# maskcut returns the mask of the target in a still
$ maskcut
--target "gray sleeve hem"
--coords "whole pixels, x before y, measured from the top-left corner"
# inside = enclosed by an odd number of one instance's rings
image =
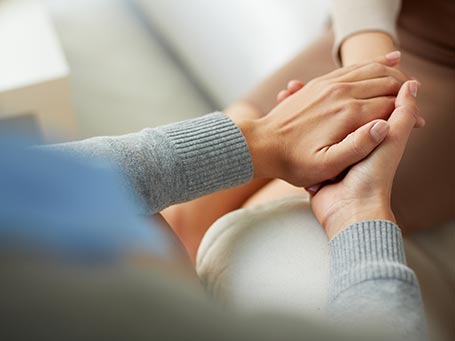
[[[415,274],[406,265],[401,232],[398,226],[392,222],[381,220],[374,220],[357,223],[352,225],[334,237],[330,243],[331,263],[331,275],[332,299],[336,297],[342,292],[355,285],[368,280],[393,279],[411,283],[416,283]]]
[[[216,113],[156,128],[148,128],[136,133],[113,137],[96,137],[81,141],[51,146],[46,148],[68,152],[86,158],[97,160],[105,160],[114,167],[120,170],[125,179],[125,184],[133,189],[144,211],[148,213],[155,213],[171,205],[190,200],[220,190],[236,186],[248,182],[253,177],[253,167],[250,153],[246,140],[239,128],[224,113]]]
[[[218,112],[194,119],[157,128],[157,131],[166,137],[174,149],[175,155],[180,164],[186,187],[181,191],[187,199],[193,198],[219,190],[240,185],[245,183],[253,178],[253,167],[250,152],[244,136],[232,120],[222,113]]]

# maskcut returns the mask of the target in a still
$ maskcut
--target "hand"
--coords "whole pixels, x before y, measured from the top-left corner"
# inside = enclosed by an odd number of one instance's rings
[[[280,103],[284,101],[285,99],[294,94],[304,87],[304,83],[298,80],[290,80],[287,85],[287,89],[283,90],[280,91],[277,95],[277,102]]]
[[[280,178],[295,185],[307,187],[334,177],[350,166],[366,157],[385,137],[386,132],[380,129],[382,124],[376,125],[379,119],[388,118],[394,107],[395,96],[403,82],[408,78],[394,67],[399,61],[400,53],[392,53],[387,56],[378,58],[372,62],[351,66],[337,70],[327,75],[314,79],[290,97],[284,100],[267,115],[257,120],[240,120],[236,122],[246,137],[252,155],[255,173],[255,177],[270,178]]]
[[[345,228],[354,223],[362,221],[380,219],[396,222],[391,208],[390,199],[394,176],[406,146],[409,136],[419,117],[420,124],[424,126],[424,120],[419,116],[415,116],[418,112],[415,99],[418,86],[418,81],[410,81],[403,85],[396,100],[396,108],[387,122],[383,121],[384,126],[388,131],[388,135],[381,145],[365,159],[351,168],[343,179],[339,182],[325,185],[312,197],[311,204],[314,214],[326,231],[329,239]]]

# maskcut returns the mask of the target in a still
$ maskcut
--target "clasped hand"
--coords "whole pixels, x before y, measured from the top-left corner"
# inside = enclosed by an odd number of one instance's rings
[[[409,78],[395,67],[399,63],[400,54],[395,52],[369,62],[339,69],[311,81],[302,88],[297,81],[290,85],[290,89],[279,94],[280,103],[267,115],[257,120],[243,120],[236,122],[244,134],[252,155],[255,177],[264,178],[280,178],[296,186],[311,188],[314,195],[312,203],[314,213],[331,237],[347,224],[371,218],[394,220],[390,207],[390,195],[392,182],[412,127],[422,127],[425,121],[418,113],[415,100],[418,85],[416,81],[407,82]],[[337,206],[346,206],[348,202],[358,202],[372,198],[370,207],[356,207],[359,212],[371,211],[370,215],[354,215],[348,210],[349,219],[334,213],[343,210]],[[331,180],[355,164],[341,182],[330,185]],[[321,184],[329,184],[321,188]]]

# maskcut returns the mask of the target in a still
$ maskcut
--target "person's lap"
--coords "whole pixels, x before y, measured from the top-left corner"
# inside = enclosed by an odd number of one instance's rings
[[[230,308],[250,313],[265,312],[272,310],[278,310],[286,313],[316,317],[324,316],[329,287],[328,268],[329,259],[327,238],[322,228],[314,217],[309,206],[308,194],[286,195],[277,200],[267,200],[261,203],[250,201],[248,207],[237,210],[222,217],[211,226],[202,240],[197,257],[196,268],[201,281],[210,295]],[[451,264],[454,254],[454,241],[455,223],[453,222],[432,230],[421,231],[405,237],[406,258],[409,265],[417,274],[420,284],[431,336],[435,340],[453,340],[452,318],[455,312],[449,298],[453,293],[454,270]]]
[[[454,87],[454,70],[448,67],[438,65],[403,51],[402,68],[408,74],[417,78],[423,84],[419,94],[419,106],[427,121],[425,129],[415,131],[408,144],[408,148],[401,163],[394,183],[393,204],[400,225],[408,235],[405,239],[406,251],[409,265],[416,271],[421,285],[425,307],[433,329],[454,338],[450,320],[455,313],[454,309],[447,301],[447,297],[451,295],[455,284],[453,280],[455,275],[450,264],[455,246],[455,227],[453,219],[453,204],[452,200],[454,184],[454,165],[453,154],[454,140],[452,132],[455,103],[452,92]],[[255,193],[243,204],[243,208],[253,209],[259,205],[294,194],[304,193],[305,191],[280,180],[273,180]],[[284,253],[293,252],[288,248],[283,248]],[[417,232],[422,229],[428,229],[428,231]],[[313,257],[308,252],[305,257]],[[315,257],[321,257],[320,252]],[[287,233],[285,229],[281,233]],[[299,238],[298,233],[294,237]]]

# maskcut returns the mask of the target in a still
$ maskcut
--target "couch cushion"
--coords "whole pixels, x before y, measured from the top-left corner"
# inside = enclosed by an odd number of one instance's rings
[[[252,86],[289,59],[312,40],[323,28],[327,21],[329,0],[314,1],[290,0],[220,0],[216,1],[202,0],[183,1],[177,0],[133,0],[141,6],[152,27],[158,30],[195,76],[220,105],[226,105],[240,96]]]
[[[213,109],[201,96],[189,79],[169,57],[167,53],[138,17],[136,12],[129,2],[122,0],[81,0],[77,1],[57,0],[47,0],[50,9],[71,70],[71,88],[74,105],[81,129],[81,137],[121,134],[205,114]]]

